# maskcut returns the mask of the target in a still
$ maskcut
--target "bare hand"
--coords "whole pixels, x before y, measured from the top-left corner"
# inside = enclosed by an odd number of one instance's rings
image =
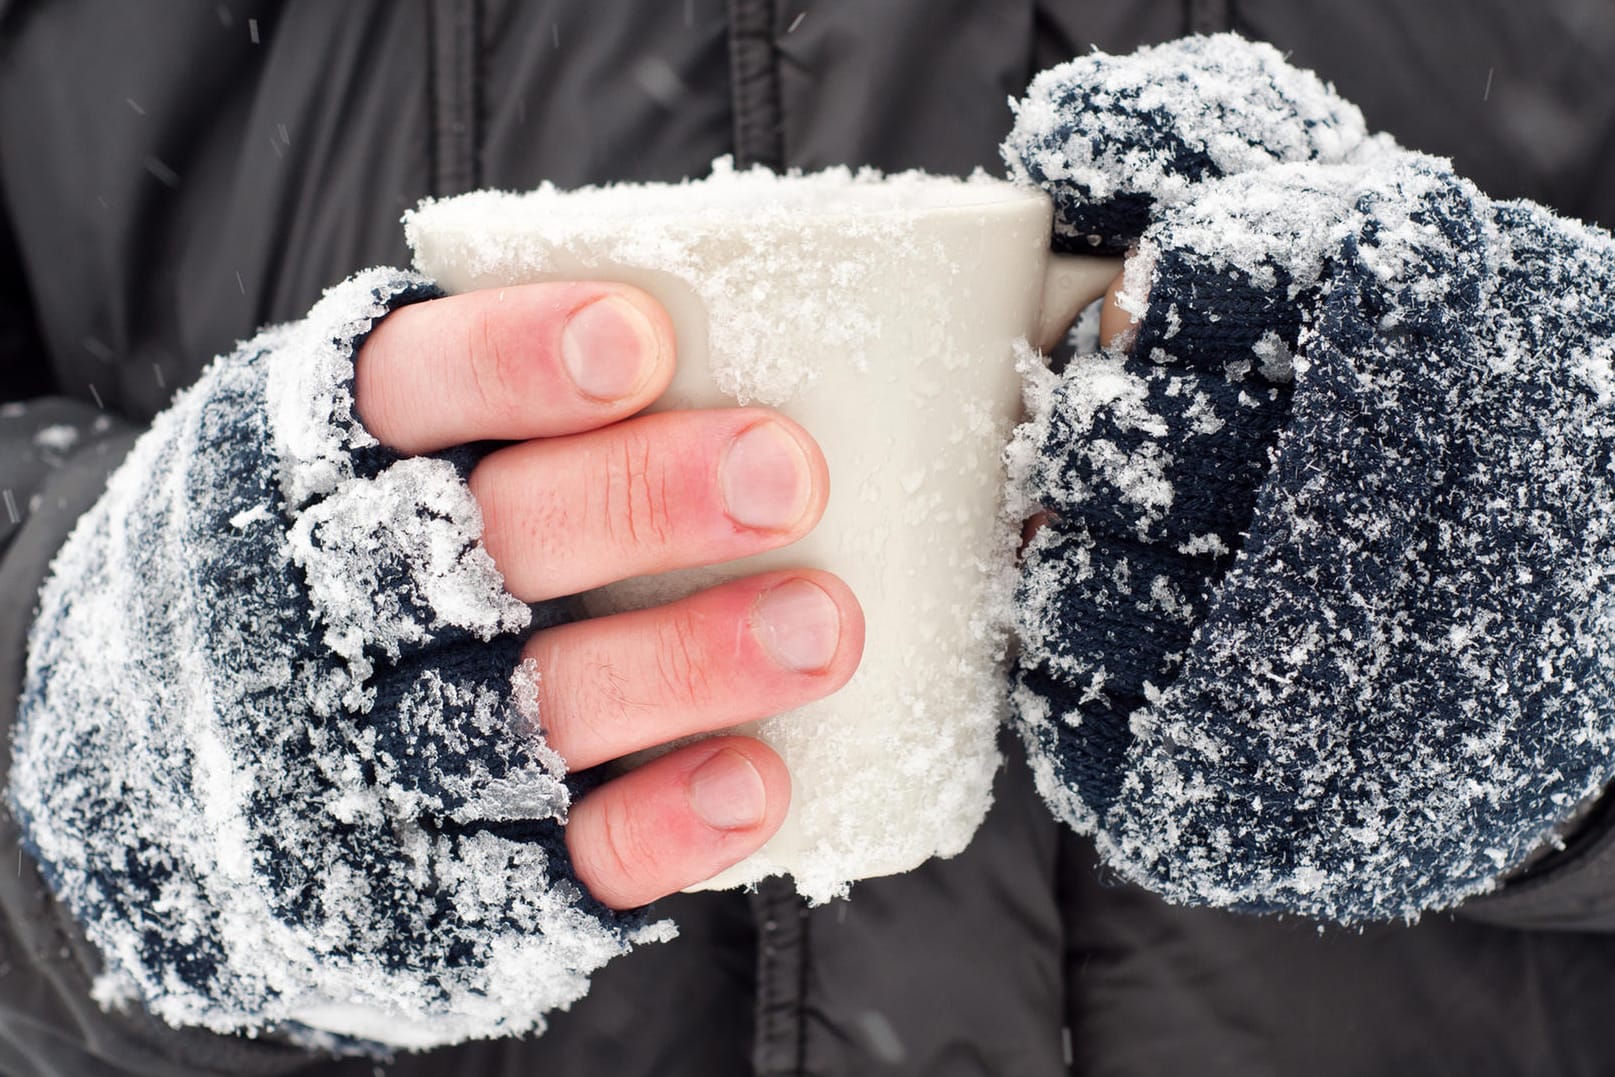
[[[828,476],[821,452],[803,429],[777,414],[758,408],[634,415],[663,392],[675,362],[672,325],[656,302],[634,288],[612,284],[557,282],[467,294],[405,307],[384,319],[362,348],[356,367],[356,404],[367,429],[396,452],[422,454],[485,438],[517,442],[484,458],[469,479],[484,516],[484,541],[514,595],[528,603],[575,593],[628,577],[729,560],[789,544],[815,526],[827,502]],[[657,745],[790,709],[834,692],[851,676],[863,651],[863,614],[846,584],[826,572],[774,572],[731,582],[668,605],[538,631],[524,649],[540,668],[540,715],[546,738],[575,771]],[[682,747],[597,788],[573,806],[566,833],[575,870],[594,896],[614,908],[635,907],[712,876],[756,850],[779,828],[789,803],[790,779],[779,756],[757,740],[725,735]]]

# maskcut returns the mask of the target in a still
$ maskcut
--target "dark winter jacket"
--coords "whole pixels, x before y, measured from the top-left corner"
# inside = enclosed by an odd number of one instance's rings
[[[0,572],[0,708],[17,698],[24,637],[47,562],[140,428],[214,355],[265,322],[300,318],[323,288],[361,266],[404,261],[396,214],[419,197],[472,188],[700,174],[717,154],[805,168],[844,161],[956,171],[993,163],[1009,118],[1001,103],[1038,69],[1096,44],[1109,50],[1234,22],[1319,70],[1406,144],[1445,153],[1492,195],[1527,194],[1594,221],[1615,219],[1605,145],[1615,104],[1598,92],[1615,40],[1592,4],[1483,24],[1471,10],[1382,13],[1360,6],[1165,4],[1116,13],[1111,6],[814,5],[805,9],[697,2],[616,13],[517,5],[200,5],[155,16],[105,4],[14,4],[0,11],[0,189],[7,232],[0,248],[0,398],[30,403],[0,416],[0,470],[7,548]],[[1086,846],[1052,822],[1013,755],[994,812],[967,854],[897,878],[859,884],[852,900],[808,912],[782,886],[665,901],[683,937],[606,967],[588,996],[537,1041],[483,1043],[397,1062],[389,1072],[730,1073],[1600,1072],[1615,1058],[1615,1038],[1605,1017],[1615,956],[1606,809],[1595,804],[1566,849],[1498,894],[1415,926],[1320,932],[1311,923],[1169,908],[1138,890],[1106,884]],[[313,1063],[288,1048],[165,1029],[139,1014],[104,1014],[87,996],[96,962],[24,859],[0,889],[5,915],[0,1062],[18,1073],[369,1071],[369,1063]]]

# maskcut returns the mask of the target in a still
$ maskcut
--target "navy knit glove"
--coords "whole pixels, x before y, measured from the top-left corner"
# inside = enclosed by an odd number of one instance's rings
[[[1340,162],[1269,164],[1208,179],[1191,161],[1172,201],[1157,200],[1129,268],[1122,302],[1143,317],[1130,349],[1074,359],[1020,438],[1026,491],[1054,514],[1028,550],[1017,611],[1023,647],[1014,700],[1042,793],[1060,817],[1094,839],[1118,873],[1182,903],[1297,912],[1347,922],[1417,916],[1495,887],[1615,772],[1615,467],[1615,240],[1526,203],[1492,203],[1440,161],[1359,137]],[[1169,47],[1181,70],[1178,126],[1209,145],[1238,106],[1197,107],[1198,64],[1252,73],[1246,101],[1272,99],[1271,50],[1226,37]],[[1105,162],[1149,159],[1170,171],[1187,137],[1156,143],[1119,96],[1124,116],[1064,111],[1063,130],[1005,144],[1012,157],[1033,144],[1092,146]],[[1134,60],[1090,57],[1067,98],[1096,100],[1110,80],[1135,80]],[[1085,223],[1116,208],[1101,199],[1083,210]],[[1130,130],[1145,141],[1115,146],[1107,139]]]
[[[666,937],[671,929],[613,915],[584,894],[572,875],[561,831],[570,797],[562,763],[539,734],[533,671],[517,669],[530,610],[509,595],[480,541],[481,516],[455,465],[446,459],[400,459],[382,450],[352,417],[352,355],[376,319],[394,307],[435,293],[416,275],[373,269],[330,291],[303,322],[268,331],[217,362],[153,424],[60,553],[41,598],[15,737],[10,796],[31,853],[105,961],[95,989],[104,1005],[139,1003],[169,1023],[230,1032],[277,1032],[347,1050],[380,1044],[419,1047],[541,1028],[543,1014],[584,994],[587,974],[638,941]]]

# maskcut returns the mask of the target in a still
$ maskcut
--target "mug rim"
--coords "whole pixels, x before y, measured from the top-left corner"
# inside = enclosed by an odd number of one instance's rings
[[[1047,192],[977,170],[967,177],[913,170],[887,174],[871,169],[775,173],[760,166],[743,171],[716,171],[710,176],[673,182],[642,182],[562,188],[547,183],[526,192],[483,190],[441,198],[426,198],[403,216],[409,233],[566,237],[619,231],[628,223],[665,230],[709,231],[737,227],[900,221],[1026,211],[1026,207],[1050,204]],[[832,196],[827,205],[815,206],[807,201],[816,191]]]

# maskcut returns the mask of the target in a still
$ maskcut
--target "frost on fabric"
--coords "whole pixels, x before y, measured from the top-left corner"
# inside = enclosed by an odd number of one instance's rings
[[[351,452],[378,444],[359,422],[354,411],[351,342],[364,333],[403,293],[431,286],[425,277],[378,267],[360,272],[339,288],[327,292],[304,319],[263,332],[256,343],[259,350],[292,353],[302,357],[302,362],[275,364],[269,371],[265,392],[269,413],[276,417],[272,432],[274,453],[280,464],[282,492],[287,503],[297,509],[312,497],[329,493],[339,482],[354,475]]]
[[[1490,890],[1615,774],[1615,481],[1606,464],[1615,445],[1611,368],[1615,335],[1615,240],[1525,203],[1492,204],[1439,160],[1385,150],[1342,165],[1283,165],[1203,184],[1144,233],[1145,267],[1126,286],[1148,316],[1144,355],[1077,360],[1021,437],[1029,493],[1062,519],[1032,543],[1022,587],[1023,667],[1015,702],[1040,789],[1064,820],[1092,834],[1112,868],[1178,902],[1297,912],[1346,922],[1414,917]],[[1236,458],[1230,439],[1261,426],[1256,412],[1294,394],[1272,431],[1271,461],[1242,519],[1216,515],[1228,488],[1175,481],[1172,501],[1142,496],[1163,460],[1169,477],[1209,452]],[[1167,552],[1221,561],[1221,566],[1162,577],[1142,564]],[[1262,328],[1289,308],[1294,340]],[[1211,345],[1239,339],[1243,357],[1224,362]],[[1137,691],[1117,696],[1141,653],[1155,664],[1132,672]],[[1122,455],[1092,447],[1097,434],[1113,438]],[[1184,367],[1211,354],[1222,372]],[[1203,595],[1174,581],[1210,580]]]
[[[1023,100],[1011,101],[1016,124],[1001,149],[1012,179],[1048,188],[1056,203],[1056,242],[1067,249],[1121,252],[1156,212],[1185,198],[1199,182],[1288,162],[1347,162],[1370,144],[1361,113],[1310,72],[1290,68],[1272,46],[1224,34],[1181,39],[1119,57],[1096,52],[1044,71],[1032,81]]]
[[[527,626],[528,608],[503,590],[502,578],[480,542],[481,518],[477,504],[449,462],[415,457],[393,463],[373,479],[343,481],[328,496],[300,513],[288,536],[292,561],[303,571],[317,619],[324,627],[322,645],[347,662],[349,688],[340,705],[363,710],[373,694],[365,688],[374,670],[373,654],[396,660],[404,646],[430,641],[434,630],[449,626],[464,628],[483,640]],[[314,704],[328,711],[336,701],[319,699]]]
[[[34,445],[48,453],[63,456],[70,452],[77,443],[80,436],[80,430],[70,424],[52,424],[40,429],[33,438]]]
[[[1138,530],[1145,533],[1171,509],[1174,490],[1163,469],[1170,456],[1162,441],[1168,429],[1163,419],[1149,408],[1149,390],[1145,379],[1127,369],[1123,360],[1118,356],[1092,355],[1075,357],[1067,367],[1060,421],[1070,425],[1066,437],[1081,444],[1086,466],[1081,471],[1071,470],[1059,479],[1050,476],[1047,481],[1063,481],[1067,487],[1057,494],[1063,499],[1082,500],[1095,495],[1092,483],[1102,484],[1107,494],[1136,514]],[[1147,439],[1129,452],[1094,426],[1101,414],[1124,434],[1142,434]]]
[[[369,480],[355,475],[349,451],[369,438],[353,419],[348,363],[354,339],[419,278],[373,270],[329,293],[308,323],[271,330],[217,362],[154,423],[58,555],[33,630],[11,775],[12,804],[42,871],[104,958],[96,996],[105,1005],[140,1003],[166,1022],[228,1032],[277,1031],[350,1051],[371,1042],[412,1048],[528,1031],[587,991],[587,974],[635,942],[668,937],[671,927],[615,920],[572,883],[559,828],[570,802],[562,762],[539,735],[534,668],[518,665],[527,609],[508,595],[479,541],[481,520],[454,468],[437,460],[398,460]]]

